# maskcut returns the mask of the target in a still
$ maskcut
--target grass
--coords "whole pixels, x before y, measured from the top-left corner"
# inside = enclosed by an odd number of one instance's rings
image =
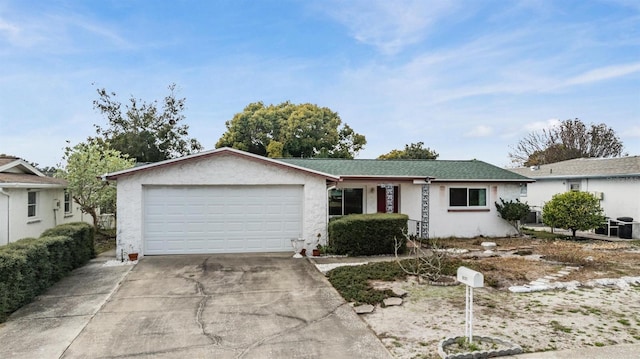
[[[391,290],[379,290],[372,287],[368,281],[375,280],[392,281],[398,279],[402,279],[406,277],[406,273],[404,273],[396,262],[392,261],[390,262],[383,262],[371,263],[359,266],[347,266],[335,268],[327,273],[328,279],[345,300],[354,302],[358,304],[366,303],[374,305],[380,303],[386,298],[390,297],[392,294]]]
[[[546,239],[515,238],[491,239],[498,244],[498,248],[515,248],[527,246],[536,254],[542,255],[544,260],[536,261],[521,257],[471,257],[462,259],[452,255],[443,262],[442,275],[455,276],[458,267],[464,266],[483,273],[485,286],[503,290],[514,285],[520,285],[557,272],[567,265],[581,267],[562,278],[563,281],[576,280],[580,281],[596,278],[640,275],[640,254],[622,251],[633,246],[622,248],[620,244],[595,241],[587,243],[557,239],[565,236],[544,232],[535,231],[535,235]],[[404,280],[407,276],[393,259],[387,262],[378,262],[360,266],[339,267],[327,273],[328,279],[347,301],[377,305],[392,294],[390,290],[377,290],[370,285],[371,281],[387,281]],[[443,247],[463,248],[481,250],[480,243],[487,238],[462,239],[449,238],[438,240],[438,244]],[[599,309],[585,306],[577,306],[566,310],[572,313],[580,312],[585,315],[594,315],[598,316],[602,314]],[[535,303],[524,309],[531,312],[537,310]],[[406,267],[410,265],[411,258],[402,261]],[[640,290],[640,286],[634,286],[633,290]]]
[[[544,231],[538,231],[528,228],[523,228],[522,230],[523,234],[525,234],[531,237],[531,238],[547,240],[565,239],[570,238],[570,236]]]

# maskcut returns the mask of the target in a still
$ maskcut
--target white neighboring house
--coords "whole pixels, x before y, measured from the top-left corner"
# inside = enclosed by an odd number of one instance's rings
[[[536,210],[540,212],[545,203],[549,201],[553,195],[573,190],[590,192],[600,199],[605,216],[615,220],[621,217],[631,217],[635,222],[640,221],[640,156],[631,156],[618,158],[581,158],[526,168],[510,169],[514,172],[535,179],[535,182],[523,187],[520,198],[522,202],[526,202]]]
[[[75,205],[69,195],[65,190],[67,181],[46,176],[24,160],[14,157],[0,156],[0,246],[28,237],[38,237],[42,232],[59,224],[82,221],[84,216],[87,221],[91,223],[90,215],[82,215],[79,206]]]
[[[326,243],[329,217],[354,213],[396,212],[409,215],[412,228],[432,237],[473,237],[481,235],[491,237],[515,234],[515,229],[499,217],[494,204],[499,198],[512,199],[518,198],[521,185],[533,180],[481,161],[387,160],[303,159],[273,159],[229,148],[222,148],[106,174],[104,180],[117,180],[117,234],[118,252],[136,252],[142,255],[292,251],[291,240],[298,238]]]

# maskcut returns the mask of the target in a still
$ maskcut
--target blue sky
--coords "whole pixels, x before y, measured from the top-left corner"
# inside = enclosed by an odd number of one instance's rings
[[[419,140],[440,154],[440,159],[478,159],[500,166],[510,165],[508,153],[526,133],[577,117],[586,123],[605,123],[617,132],[630,155],[640,155],[640,2],[635,0],[581,1],[562,0],[404,1],[369,0],[249,1],[143,1],[139,0],[61,1],[0,0],[0,153],[13,154],[47,167],[60,163],[66,139],[75,144],[94,134],[93,124],[106,125],[105,119],[92,106],[97,87],[116,92],[122,104],[132,96],[147,101],[160,100],[168,93],[167,86],[176,82],[179,97],[186,97],[186,122],[190,127],[190,134],[211,150],[226,128],[223,124],[250,103],[312,103],[332,109],[357,132],[364,134],[369,142],[358,158],[371,158]]]

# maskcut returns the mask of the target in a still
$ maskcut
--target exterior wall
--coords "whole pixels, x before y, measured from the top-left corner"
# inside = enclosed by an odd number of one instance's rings
[[[580,182],[580,190],[590,192],[600,192],[604,195],[601,204],[606,216],[611,218],[626,217],[632,217],[636,221],[640,221],[640,177],[627,177],[625,178],[587,178],[576,180]],[[526,201],[532,206],[536,206],[541,211],[544,203],[548,201],[556,194],[568,191],[568,181],[563,179],[539,179],[535,182],[528,185],[527,195],[521,197],[521,201]]]
[[[223,154],[214,157],[195,159],[127,175],[118,179],[117,188],[117,206],[118,210],[117,225],[117,251],[123,250],[128,251],[132,247],[144,256],[143,229],[143,186],[149,185],[303,185],[303,212],[302,237],[309,241],[316,240],[319,233],[321,243],[326,243],[327,229],[327,197],[326,180],[321,177],[263,162],[229,154]]]
[[[512,200],[519,197],[519,184],[477,183],[431,183],[430,188],[430,238],[445,238],[449,237],[470,238],[479,236],[492,237],[499,237],[517,234],[516,230],[506,221],[501,218],[495,206],[495,202],[502,198],[506,200]],[[457,210],[449,207],[449,187],[458,187],[487,188],[487,207],[483,209]]]
[[[60,224],[86,220],[85,221],[92,223],[91,216],[86,214],[82,214],[78,205],[73,203],[71,213],[64,214],[64,189],[33,189],[38,192],[37,205],[37,215],[31,218],[27,216],[27,202],[28,192],[26,188],[3,188],[9,197],[0,193],[0,245],[5,245],[23,238],[34,237],[38,237],[46,230]],[[60,209],[54,209],[54,202],[60,201]]]
[[[499,183],[473,183],[431,183],[430,190],[429,236],[433,238],[444,238],[449,237],[470,238],[479,236],[496,237],[516,234],[516,230],[506,221],[500,218],[494,203],[500,199],[511,200],[519,197],[520,189],[519,184]],[[376,188],[382,183],[387,183],[399,186],[399,212],[408,215],[409,219],[418,221],[422,220],[422,185],[411,182],[386,182],[382,180],[381,182],[351,181],[340,182],[338,188],[363,188],[366,193],[364,207],[367,213],[377,213],[377,203]],[[471,210],[457,211],[449,207],[449,193],[448,188],[453,187],[460,187],[487,188],[487,207],[480,210]]]

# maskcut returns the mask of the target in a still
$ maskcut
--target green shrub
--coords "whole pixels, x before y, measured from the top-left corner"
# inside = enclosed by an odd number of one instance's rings
[[[352,256],[365,255],[394,254],[395,250],[395,241],[397,239],[400,246],[398,251],[403,254],[406,249],[406,240],[404,234],[407,230],[407,224],[408,216],[401,214],[357,214],[345,216],[329,222],[329,244],[336,254],[344,254]]]
[[[74,222],[76,223],[63,224],[50,229],[44,232],[40,237],[65,236],[72,237],[74,241],[70,243],[71,247],[71,253],[73,260],[73,269],[83,265],[96,255],[95,251],[94,236],[95,238],[94,228],[88,224],[83,222]]]
[[[89,225],[84,223],[73,223],[75,224],[62,225],[48,230],[39,238],[26,238],[7,245],[0,248],[0,322],[4,321],[11,313],[32,300],[72,270],[86,263],[95,256],[93,248],[94,236],[93,228]]]

